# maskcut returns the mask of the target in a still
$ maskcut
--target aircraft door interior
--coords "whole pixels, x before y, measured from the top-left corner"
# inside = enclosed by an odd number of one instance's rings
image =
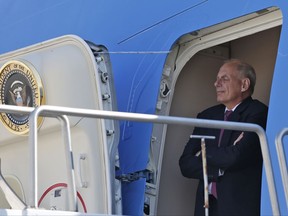
[[[257,76],[257,80],[253,98],[257,99],[269,106],[270,91],[276,59],[281,28],[281,23],[277,22],[273,27],[264,27],[260,31],[236,37],[227,38],[224,42],[217,42],[217,32],[215,35],[215,42],[212,37],[209,42],[212,45],[204,48],[197,48],[197,42],[193,43],[187,42],[185,50],[182,50],[181,43],[189,40],[187,35],[185,35],[177,41],[166,61],[164,71],[169,67],[174,69],[177,75],[172,75],[168,77],[163,72],[163,79],[169,80],[168,85],[170,85],[171,92],[169,99],[165,98],[167,106],[157,107],[156,113],[173,116],[191,117],[195,118],[200,111],[213,105],[217,104],[214,84],[218,71],[224,60],[232,58],[238,58],[249,63],[254,66]],[[168,125],[167,127],[163,126],[162,131],[154,125],[153,136],[160,137],[162,141],[160,149],[152,145],[152,151],[156,152],[160,155],[158,163],[158,174],[156,182],[157,198],[158,204],[155,210],[157,215],[191,215],[194,211],[195,198],[198,180],[185,178],[181,174],[178,163],[179,159],[193,129],[191,127],[179,125]],[[189,53],[189,43],[196,51]],[[281,21],[281,13],[276,14]],[[229,31],[229,23],[227,23],[227,27],[225,31]],[[185,62],[180,67],[182,59]],[[161,96],[159,96],[159,100],[164,100]],[[201,30],[196,34],[201,34]],[[206,29],[202,31],[210,31]]]

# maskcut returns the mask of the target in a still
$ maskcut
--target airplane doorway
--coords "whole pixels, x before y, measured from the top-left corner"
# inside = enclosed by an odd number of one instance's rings
[[[257,76],[257,81],[253,98],[257,99],[269,106],[270,91],[277,54],[278,46],[281,30],[282,17],[280,11],[274,8],[265,15],[255,13],[255,20],[251,24],[250,28],[257,24],[256,19],[260,18],[269,20],[271,13],[274,13],[274,25],[263,25],[262,28],[255,32],[243,29],[234,35],[235,25],[229,27],[229,21],[225,28],[219,24],[220,30],[215,32],[215,26],[211,27],[213,33],[201,36],[201,31],[207,33],[210,29],[203,29],[181,37],[172,50],[174,50],[167,58],[163,74],[162,86],[164,82],[170,92],[165,98],[160,93],[156,114],[175,116],[191,117],[195,118],[198,113],[207,107],[217,104],[215,90],[213,85],[219,69],[225,59],[238,58],[251,64],[255,68]],[[180,172],[178,161],[193,129],[186,126],[172,125],[166,126],[154,126],[153,131],[153,137],[157,137],[161,142],[160,146],[151,146],[154,157],[158,155],[158,161],[154,159],[158,174],[155,184],[156,186],[156,200],[155,215],[192,215],[194,211],[194,207],[196,191],[198,184],[198,180],[184,178]],[[210,37],[206,44],[211,44],[203,48],[194,44],[189,36],[201,37],[202,45],[206,37]],[[173,74],[168,76],[166,71],[169,67],[174,69]],[[218,36],[224,33],[231,35],[220,39]],[[180,45],[187,42],[184,51]],[[215,40],[212,39],[214,34]]]

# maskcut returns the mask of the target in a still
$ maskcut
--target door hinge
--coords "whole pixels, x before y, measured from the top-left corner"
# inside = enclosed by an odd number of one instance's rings
[[[146,169],[144,170],[138,171],[133,173],[123,174],[116,176],[116,180],[117,179],[123,182],[132,182],[140,179],[141,178],[145,178],[146,180],[146,182],[152,182],[154,177],[153,177],[154,175],[152,171]]]

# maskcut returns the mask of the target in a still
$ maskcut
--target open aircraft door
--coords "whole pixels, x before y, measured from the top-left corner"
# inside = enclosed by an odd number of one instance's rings
[[[105,47],[92,44],[83,40],[77,36],[68,35],[17,50],[0,56],[0,72],[1,104],[37,107],[43,104],[48,105],[99,110],[115,110],[116,105],[110,61]],[[111,214],[122,210],[116,206],[121,206],[120,201],[116,202],[114,197],[121,196],[119,183],[114,178],[115,166],[118,156],[117,150],[119,129],[117,121],[91,118],[68,117],[70,124],[73,161],[74,162],[78,209],[79,212]],[[69,193],[67,185],[66,151],[58,118],[43,117],[38,126],[38,187],[37,200],[39,208],[61,210],[71,210],[68,201]],[[0,147],[1,169],[4,176],[24,203],[29,203],[29,173],[29,164],[30,156],[28,140],[29,127],[28,120],[28,114],[21,115],[15,114],[1,114],[0,135]],[[9,208],[9,203],[4,199],[0,199],[0,208]]]

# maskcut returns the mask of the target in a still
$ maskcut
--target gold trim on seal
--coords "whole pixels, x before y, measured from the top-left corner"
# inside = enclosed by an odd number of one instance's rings
[[[34,107],[38,107],[44,103],[44,91],[41,79],[39,75],[36,70],[31,63],[23,60],[13,60],[6,63],[1,67],[0,72],[0,104],[21,106]],[[25,114],[16,114],[0,113],[0,119],[5,126],[7,128],[12,132],[19,135],[27,134],[29,130],[29,115]],[[38,120],[38,126],[42,123],[43,119],[41,116]]]

